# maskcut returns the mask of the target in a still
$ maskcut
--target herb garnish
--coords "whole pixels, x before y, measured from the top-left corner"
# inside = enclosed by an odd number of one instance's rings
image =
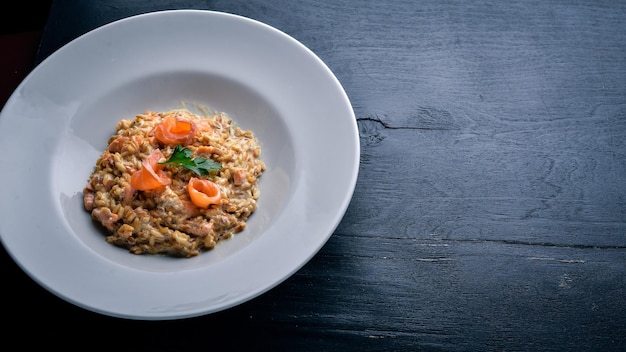
[[[201,157],[197,157],[193,158],[193,152],[189,149],[180,145],[177,145],[169,159],[164,162],[159,162],[159,164],[170,165],[178,165],[193,171],[199,175],[206,175],[210,172],[219,170],[223,167],[221,164],[215,161]]]

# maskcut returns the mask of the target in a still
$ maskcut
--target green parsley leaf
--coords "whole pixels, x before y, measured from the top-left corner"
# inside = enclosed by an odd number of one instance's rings
[[[221,164],[215,161],[201,157],[197,157],[193,158],[193,152],[187,148],[183,148],[181,145],[177,145],[169,159],[165,162],[161,162],[158,164],[181,166],[193,171],[199,175],[207,175],[209,172],[219,170],[223,167]]]

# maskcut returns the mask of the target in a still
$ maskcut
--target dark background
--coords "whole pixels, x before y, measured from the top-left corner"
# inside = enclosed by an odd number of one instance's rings
[[[617,1],[301,1],[87,1],[57,0],[16,2],[17,10],[1,12],[2,92],[7,98],[32,67],[72,39],[103,24],[135,14],[161,9],[192,8],[226,11],[259,20],[286,32],[313,50],[339,78],[353,104],[361,137],[361,168],[354,197],[343,220],[327,244],[304,268],[270,292],[229,310],[198,318],[160,322],[128,321],[87,312],[53,296],[27,277],[3,250],[2,257],[6,310],[3,316],[5,342],[40,342],[47,346],[95,349],[159,349],[369,351],[626,351],[626,3]]]
[[[52,1],[21,1],[9,7],[5,4],[0,14],[0,45],[3,49],[0,58],[0,106],[3,106],[14,90],[35,65],[37,53]]]

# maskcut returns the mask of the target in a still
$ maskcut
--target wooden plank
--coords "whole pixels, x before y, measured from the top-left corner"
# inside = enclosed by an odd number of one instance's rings
[[[331,68],[347,91],[357,116],[361,141],[361,168],[354,196],[345,217],[325,247],[295,275],[263,296],[224,312],[187,320],[167,322],[137,322],[105,317],[82,310],[53,297],[13,269],[10,281],[23,289],[11,292],[9,300],[21,308],[8,316],[13,321],[24,315],[40,318],[12,326],[18,330],[38,331],[50,341],[63,343],[69,330],[101,342],[102,332],[87,327],[84,322],[109,324],[144,337],[160,331],[193,336],[217,349],[253,347],[286,350],[328,350],[551,351],[584,350],[621,351],[626,344],[626,116],[626,3],[610,1],[576,2],[555,0],[502,2],[481,0],[468,2],[419,1],[179,1],[111,1],[104,3],[56,0],[39,55],[42,60],[64,42],[108,21],[151,10],[184,7],[217,10],[246,16],[274,26],[305,44]],[[177,347],[180,341],[176,339],[141,341],[144,347]],[[66,325],[58,325],[59,316],[71,317]],[[23,293],[35,293],[34,302]],[[116,341],[102,342],[113,347]]]

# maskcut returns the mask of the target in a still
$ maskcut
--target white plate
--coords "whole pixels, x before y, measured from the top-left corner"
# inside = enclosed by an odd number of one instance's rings
[[[219,311],[252,299],[281,283],[308,262],[328,240],[344,215],[353,193],[358,173],[360,149],[356,120],[349,99],[336,77],[316,55],[295,39],[268,25],[236,15],[200,10],[174,10],[138,15],[100,27],[67,44],[36,67],[11,96],[0,115],[0,236],[9,254],[30,277],[52,293],[76,305],[95,312],[128,319],[161,320],[191,317]],[[267,171],[261,176],[258,209],[249,219],[247,230],[219,244],[214,250],[189,259],[133,255],[106,242],[82,207],[82,190],[117,121],[145,111],[178,108],[181,102],[205,105],[227,114],[244,129],[251,129],[259,139]]]

